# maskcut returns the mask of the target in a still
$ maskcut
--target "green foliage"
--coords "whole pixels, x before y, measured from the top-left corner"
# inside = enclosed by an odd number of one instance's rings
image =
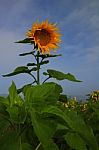
[[[0,150],[32,150],[32,146],[30,144],[26,143],[21,143],[21,139],[17,137],[17,132],[13,131],[10,131],[8,132],[2,136],[2,138],[0,140]]]
[[[87,111],[88,117],[84,112],[77,110],[66,108],[62,105],[62,100],[60,103],[60,99],[65,99],[65,95],[62,94],[62,87],[57,84],[52,82],[34,86],[30,85],[23,87],[23,98],[17,93],[17,89],[15,83],[13,82],[9,89],[9,94],[7,98],[0,97],[0,149],[3,150],[9,149],[8,150],[16,149],[14,150],[63,150],[67,149],[68,150],[72,149],[79,150],[99,150],[99,139],[98,141],[99,133],[99,129],[98,125],[99,121],[99,103],[94,103],[88,102],[88,109]]]
[[[12,76],[23,73],[30,73],[30,69],[29,71],[28,67],[24,66],[20,66],[22,67],[17,67],[13,72],[5,75],[3,75],[3,77],[7,77]]]
[[[67,133],[65,136],[65,138],[67,142],[70,146],[72,148],[78,150],[87,150],[86,145],[84,141],[79,134],[75,133]]]
[[[2,135],[6,130],[9,126],[10,124],[9,116],[7,112],[6,111],[6,104],[2,104],[0,101],[0,137],[1,139]],[[4,101],[4,100],[3,99],[3,101]]]
[[[43,72],[43,74],[46,78],[41,85],[40,78],[40,70],[42,66],[49,63],[49,58],[57,57],[62,55],[41,54],[38,49],[38,45],[35,43],[33,39],[26,38],[26,39],[16,42],[17,43],[30,44],[34,45],[32,52],[24,53],[20,54],[20,56],[25,56],[32,55],[34,59],[33,58],[33,62],[28,63],[24,66],[20,66],[16,68],[13,72],[2,76],[4,77],[8,77],[20,74],[25,73],[29,74],[33,79],[33,81],[19,89],[18,89],[13,81],[12,84],[9,88],[9,92],[8,97],[4,98],[5,97],[0,97],[0,150],[42,150],[73,150],[71,149],[78,150],[99,150],[99,126],[98,128],[99,120],[99,105],[94,104],[90,102],[88,104],[88,109],[86,113],[86,109],[82,110],[79,104],[75,102],[75,107],[72,107],[72,103],[70,104],[68,100],[67,96],[62,93],[63,91],[62,87],[58,84],[53,82],[45,82],[50,78],[54,78],[57,80],[67,80],[75,82],[82,82],[79,80],[77,80],[75,76],[70,73],[66,74],[62,72],[50,69],[47,70],[47,72]],[[71,107],[65,107],[69,104]],[[21,97],[20,92],[22,95]]]
[[[35,105],[35,103],[39,104],[39,102],[45,103],[45,102],[49,103],[53,103],[52,104],[56,102],[57,102],[57,101],[59,98],[60,93],[62,93],[62,89],[61,86],[55,83],[51,82],[52,83],[45,83],[41,85],[26,87],[25,87],[23,91],[25,96],[25,100],[29,102],[30,103],[34,103]]]
[[[62,73],[62,72],[50,69],[47,70],[49,76],[52,78],[54,78],[58,80],[62,80],[66,79],[70,81],[77,82],[81,82],[81,81],[76,79],[75,76],[69,73],[67,74]]]
[[[11,132],[3,133],[5,134],[1,137],[3,138],[0,138],[0,149],[3,150],[21,150],[20,146],[20,142],[18,138],[17,137],[17,132],[13,131],[14,132],[9,131]]]
[[[23,73],[26,73],[30,75],[34,80],[34,82],[32,82],[32,84],[37,83],[35,84],[40,84],[40,72],[41,66],[49,63],[49,60],[45,60],[47,57],[47,59],[50,58],[54,58],[62,55],[58,54],[60,55],[42,54],[41,53],[39,49],[38,51],[38,46],[34,41],[33,39],[27,38],[26,39],[19,41],[15,42],[17,43],[21,43],[25,44],[29,43],[34,45],[34,47],[32,51],[27,53],[23,53],[18,56],[23,56],[32,55],[34,58],[34,62],[30,63],[32,62],[29,63],[25,66],[20,66],[18,67],[11,73],[3,75],[3,77],[8,77],[16,75]],[[48,75],[49,77],[42,82],[44,83],[50,78],[54,78],[58,80],[62,80],[66,79],[70,81],[77,82],[81,82],[81,81],[76,79],[74,75],[70,74],[71,73],[66,74],[59,71],[49,69],[49,71],[48,69],[46,74],[44,71],[43,75]],[[37,76],[35,77],[34,71],[37,72]],[[22,92],[22,90],[19,91]],[[31,70],[30,68],[31,66]]]
[[[31,145],[27,143],[23,143],[21,149],[24,150],[33,150],[32,146]]]
[[[72,110],[70,112],[67,108],[63,113],[63,111],[56,107],[52,106],[50,107],[46,109],[45,108],[45,112],[50,113],[56,115],[60,118],[64,120],[64,121],[68,126],[70,128],[70,132],[72,129],[72,132],[76,132],[84,139],[86,144],[91,148],[91,146],[94,150],[94,148],[97,149],[97,145],[96,140],[93,133],[91,128],[85,124],[84,120],[77,114],[78,113]]]
[[[31,111],[31,118],[34,129],[36,134],[43,146],[44,150],[58,150],[58,148],[54,142],[53,142],[52,138],[55,131],[55,127],[54,123],[50,120],[46,120],[41,117],[44,117],[40,115],[35,111],[36,110],[32,108]]]

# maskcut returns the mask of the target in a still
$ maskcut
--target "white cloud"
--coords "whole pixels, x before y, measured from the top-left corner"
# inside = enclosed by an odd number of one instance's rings
[[[87,3],[89,4],[83,6],[79,8],[79,7],[72,10],[72,12],[71,12],[62,19],[61,24],[63,27],[67,25],[70,25],[71,24],[73,28],[74,25],[86,31],[86,30],[93,29],[99,29],[99,10],[98,12],[99,8],[98,2],[99,4],[98,0],[96,4],[96,1],[92,2],[94,1],[90,1],[90,3]]]
[[[39,18],[44,18],[44,19],[48,17],[49,17],[49,12],[44,10],[44,9],[41,8],[41,3],[40,1],[42,0],[18,0],[16,1],[12,1],[12,4],[10,1],[10,5],[6,5],[6,2],[2,4],[1,2],[0,7],[0,17],[1,21],[0,24],[3,29],[6,29],[4,28],[11,30],[11,31],[15,30],[19,32],[19,31],[21,32],[25,32],[22,30],[28,29],[28,26],[32,25],[33,21],[34,21]],[[4,7],[4,9],[1,8]]]
[[[64,53],[65,58],[66,57],[69,57],[69,59],[75,60],[79,61],[80,60],[84,61],[83,62],[85,66],[86,64],[89,65],[90,68],[90,64],[94,64],[98,63],[99,65],[99,45],[91,46],[91,48],[89,43],[89,48],[87,44],[87,47],[83,47],[81,43],[77,44],[79,45],[72,45],[64,44],[62,45],[62,49]]]

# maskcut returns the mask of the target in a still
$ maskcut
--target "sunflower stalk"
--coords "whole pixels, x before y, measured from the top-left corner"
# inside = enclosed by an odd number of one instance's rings
[[[37,53],[37,83],[39,86],[40,82],[40,67],[39,58],[39,54],[40,54],[38,50]]]
[[[68,102],[66,95],[62,94],[63,90],[61,86],[53,81],[54,82],[46,82],[50,79],[60,80],[67,80],[75,82],[82,82],[75,78],[75,76],[69,73],[65,73],[55,70],[51,69],[47,69],[47,71],[42,73],[46,79],[42,82],[41,74],[40,70],[42,66],[49,63],[49,58],[53,58],[61,55],[54,55],[50,54],[51,50],[56,51],[54,50],[60,46],[57,45],[61,42],[60,38],[61,34],[60,35],[59,30],[55,24],[49,23],[47,19],[41,23],[34,23],[31,30],[27,31],[27,38],[16,43],[32,44],[33,48],[32,52],[24,53],[20,54],[20,56],[24,56],[31,55],[33,56],[32,62],[28,63],[24,66],[18,66],[13,72],[2,76],[7,77],[12,76],[24,73],[29,75],[32,79],[32,83],[26,84],[22,88],[18,89],[13,81],[12,84],[9,88],[9,94],[6,98],[0,97],[0,150],[18,149],[23,150],[23,149],[28,150],[33,149],[38,150],[42,149],[47,150],[58,150],[59,148],[70,149],[82,149],[86,150],[86,144],[89,149],[99,150],[96,142],[96,138],[93,133],[90,127],[88,130],[85,123],[82,119],[78,113],[80,110],[80,106],[76,112],[76,107],[70,111],[69,107],[64,110],[65,103],[67,106]],[[57,139],[59,139],[59,130],[62,131],[60,138],[57,143]],[[95,119],[97,119],[98,110],[97,110]],[[86,130],[86,134],[81,131]],[[66,133],[68,128],[68,134]],[[57,124],[59,125],[57,129]],[[83,142],[85,138],[85,143]]]

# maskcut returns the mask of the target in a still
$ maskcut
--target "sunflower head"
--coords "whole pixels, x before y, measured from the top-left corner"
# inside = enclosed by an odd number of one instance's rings
[[[28,38],[29,38],[34,41],[37,46],[38,46],[38,50],[43,54],[50,54],[50,51],[53,50],[57,49],[59,47],[59,43],[61,42],[60,38],[61,34],[60,35],[59,30],[56,24],[49,23],[48,20],[46,20],[41,23],[39,23],[37,22],[32,25],[32,29],[27,32],[27,34]]]

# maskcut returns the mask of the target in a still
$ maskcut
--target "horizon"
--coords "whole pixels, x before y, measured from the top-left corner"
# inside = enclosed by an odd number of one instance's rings
[[[86,101],[88,98],[87,94],[86,96],[80,95],[66,95],[69,100],[69,98],[72,99],[75,97],[76,97],[76,100],[79,101]],[[3,97],[7,97],[9,95],[7,93],[3,94],[5,93],[0,93],[0,96]]]

